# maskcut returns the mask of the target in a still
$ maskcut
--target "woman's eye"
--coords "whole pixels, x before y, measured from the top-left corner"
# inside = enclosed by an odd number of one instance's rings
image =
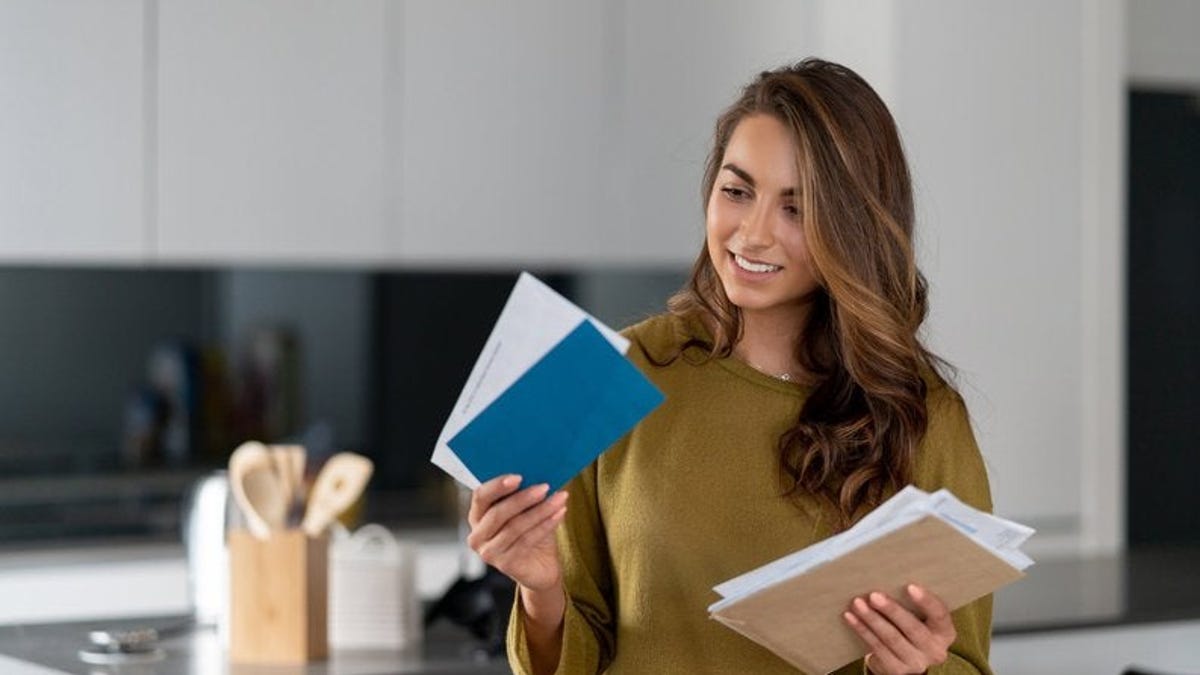
[[[739,201],[748,197],[749,193],[741,188],[728,186],[721,188],[722,192],[735,201]]]
[[[799,217],[799,210],[797,206],[793,205],[786,205],[784,208],[785,213],[790,217],[794,219]]]

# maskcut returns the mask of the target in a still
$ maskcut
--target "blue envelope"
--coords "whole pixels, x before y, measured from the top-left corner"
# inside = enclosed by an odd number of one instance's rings
[[[481,483],[503,474],[520,474],[523,488],[547,482],[553,492],[564,485],[662,402],[663,395],[585,319],[446,444]]]

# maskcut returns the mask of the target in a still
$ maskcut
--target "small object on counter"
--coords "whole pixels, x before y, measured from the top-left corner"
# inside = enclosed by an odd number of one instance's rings
[[[332,648],[382,649],[403,650],[420,645],[423,635],[420,600],[416,590],[416,545],[399,540],[386,528],[377,524],[367,524],[351,534],[339,526],[334,526],[330,551],[329,590],[329,641]]]
[[[343,452],[329,458],[319,473],[310,492],[301,529],[310,536],[319,536],[343,512],[349,508],[362,493],[373,471],[373,463],[369,459],[355,453]]]
[[[479,641],[473,648],[478,657],[495,658],[504,655],[507,622],[515,596],[515,586],[512,580],[494,568],[488,566],[483,576],[473,579],[460,576],[435,603],[425,611],[424,628],[429,629],[439,618],[443,618],[470,631]]]
[[[224,622],[228,612],[228,560],[226,540],[230,496],[228,474],[223,469],[206,475],[196,481],[188,492],[181,508],[182,518],[181,528],[188,565],[189,594],[194,620],[201,625],[217,625]]]
[[[142,628],[126,630],[95,630],[88,633],[90,646],[78,651],[78,657],[85,663],[96,665],[120,665],[156,662],[164,658],[165,652],[158,644],[160,639],[185,633],[195,626],[190,620],[175,625],[159,628]]]
[[[328,576],[329,554],[327,537],[308,537],[299,528],[270,532],[269,538],[261,540],[241,529],[229,532],[230,578],[230,626],[229,659],[236,663],[285,663],[296,664],[322,660],[328,657]]]

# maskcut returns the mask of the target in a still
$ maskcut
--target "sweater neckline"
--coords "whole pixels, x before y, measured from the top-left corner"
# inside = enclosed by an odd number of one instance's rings
[[[730,356],[719,359],[715,359],[716,363],[731,373],[754,384],[766,387],[776,391],[794,396],[804,396],[811,392],[811,385],[790,381],[786,381],[762,372],[737,358]]]
[[[718,365],[733,374],[756,385],[764,387],[795,397],[803,397],[810,393],[813,387],[809,384],[783,380],[760,371],[741,360],[732,356],[711,359]],[[699,316],[691,315],[684,319],[684,332],[707,342],[711,344],[712,336],[707,327]]]

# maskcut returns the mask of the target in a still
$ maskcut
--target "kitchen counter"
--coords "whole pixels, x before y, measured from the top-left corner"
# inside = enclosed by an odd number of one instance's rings
[[[298,666],[229,664],[214,628],[197,628],[185,634],[163,639],[160,643],[165,656],[156,662],[118,667],[86,664],[79,659],[78,651],[88,645],[88,631],[171,626],[183,619],[169,616],[129,620],[109,620],[0,627],[0,670],[6,673],[104,675],[110,674],[169,675],[371,675],[382,673],[411,673],[489,675],[511,672],[503,658],[489,660],[476,655],[472,638],[463,630],[444,622],[434,625],[419,648],[402,651],[386,650],[342,650],[333,652],[329,660]]]
[[[999,591],[995,596],[994,633],[998,636],[1017,634],[1193,620],[1200,619],[1200,546],[1177,546],[1136,549],[1117,556],[1039,561],[1029,569],[1025,578]]]
[[[1030,568],[1026,578],[996,593],[994,628],[997,644],[1040,635],[1077,633],[1093,629],[1138,626],[1163,626],[1200,619],[1200,546],[1136,550],[1119,556],[1041,561]],[[157,626],[172,623],[172,617],[59,622],[47,621],[0,627],[0,671],[21,673],[2,660],[4,656],[53,668],[48,672],[94,675],[119,672],[152,675],[180,673],[250,675],[408,673],[508,673],[504,661],[475,662],[466,633],[444,622],[427,635],[423,649],[409,652],[337,651],[329,661],[298,668],[228,666],[216,636],[210,629],[162,641],[168,657],[157,664],[122,670],[85,665],[76,658],[89,630]],[[47,671],[29,670],[30,675]]]

